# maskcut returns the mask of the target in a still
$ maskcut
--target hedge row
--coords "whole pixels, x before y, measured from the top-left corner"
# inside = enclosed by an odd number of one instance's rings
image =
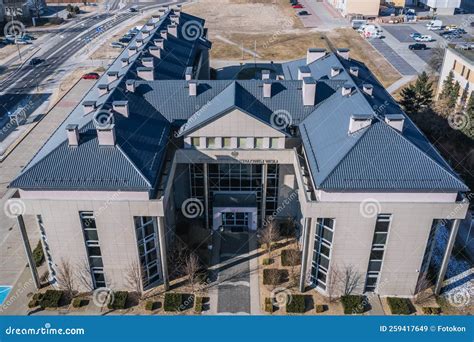
[[[437,315],[441,314],[441,308],[439,307],[422,307],[422,310],[424,314],[429,315]]]
[[[60,303],[61,300],[64,294],[64,292],[63,291],[55,290],[48,290],[41,296],[40,297],[39,302],[39,306],[44,309],[45,308],[55,308],[59,307]]]
[[[411,301],[407,298],[387,297],[387,301],[390,308],[392,314],[403,315],[408,315],[412,313],[413,311],[412,306],[413,308]]]
[[[284,282],[288,279],[288,271],[286,270],[272,269],[264,269],[263,274],[263,284],[266,285],[278,285]]]
[[[344,309],[344,313],[347,314],[359,314],[364,312],[365,310],[365,297],[361,295],[346,295],[341,297],[341,301]]]
[[[128,296],[128,292],[126,291],[115,291],[117,292],[113,292],[113,300],[108,304],[108,308],[113,310],[124,309],[126,308],[126,304]]]
[[[44,261],[44,253],[41,241],[40,242],[39,240],[37,245],[33,251],[33,257],[36,267],[39,267]]]
[[[306,310],[305,299],[306,295],[298,295],[294,294],[289,299],[286,308],[287,313],[304,313]]]
[[[287,249],[282,251],[281,258],[281,262],[283,266],[296,266],[300,264],[301,262],[301,253],[299,250],[295,249]]]
[[[164,311],[179,311],[187,309],[191,307],[194,301],[194,295],[190,294],[174,293],[167,293],[165,294],[164,303]]]

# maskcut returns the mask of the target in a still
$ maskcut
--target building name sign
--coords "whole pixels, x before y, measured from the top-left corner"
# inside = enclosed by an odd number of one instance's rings
[[[240,163],[245,164],[278,164],[278,160],[259,160],[241,159],[243,160],[239,160]]]

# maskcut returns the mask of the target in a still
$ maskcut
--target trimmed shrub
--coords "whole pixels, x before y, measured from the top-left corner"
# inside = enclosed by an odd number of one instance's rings
[[[35,293],[32,298],[37,301],[40,301],[42,299],[43,295],[43,293],[41,293],[37,292],[39,293]]]
[[[282,283],[287,279],[288,279],[288,271],[286,270],[272,269],[264,269],[263,272],[263,284],[266,285],[278,285]]]
[[[281,258],[281,262],[283,266],[296,266],[300,264],[301,262],[301,253],[299,250],[293,249],[287,249],[282,251]]]
[[[269,313],[273,313],[274,309],[273,303],[271,298],[266,296],[265,301],[264,311]]]
[[[344,313],[347,314],[359,314],[364,312],[365,310],[365,297],[361,295],[346,295],[341,297],[341,301],[344,309]]]
[[[39,304],[43,309],[46,308],[55,308],[59,307],[60,301],[63,296],[64,292],[63,291],[55,290],[47,290],[40,299]]]
[[[34,308],[38,306],[39,306],[39,301],[35,299],[31,299],[29,303],[28,302],[28,307],[30,308]]]
[[[115,291],[117,292],[113,292],[113,300],[112,302],[108,304],[108,308],[116,310],[121,309],[125,309],[128,296],[128,292],[126,291]]]
[[[322,304],[317,304],[315,307],[316,314],[317,313],[321,313],[325,311],[326,311],[326,306]]]
[[[39,240],[37,245],[33,251],[33,257],[36,267],[39,267],[44,261],[44,253],[41,241],[40,242]]]
[[[156,302],[150,300],[145,303],[145,310],[150,311],[151,311],[155,310],[156,306]]]
[[[203,297],[201,297],[197,296],[195,302],[194,311],[197,313],[201,313],[203,309]]]
[[[263,265],[269,265],[273,263],[273,260],[270,258],[266,258],[264,259],[263,260]]]
[[[81,298],[74,298],[72,302],[72,306],[75,308],[79,308],[85,306],[89,303],[89,300]]]
[[[292,295],[286,306],[286,309],[287,313],[304,313],[306,310],[305,299],[305,295]]]
[[[411,301],[407,298],[387,297],[387,301],[390,308],[392,314],[403,315],[408,315],[412,313],[412,305]]]
[[[439,315],[441,312],[441,308],[439,307],[422,307],[422,310],[424,314],[429,315]]]
[[[167,293],[165,294],[164,305],[164,310],[167,311],[179,311],[188,309],[193,306],[194,298],[195,297],[191,294],[173,293]]]

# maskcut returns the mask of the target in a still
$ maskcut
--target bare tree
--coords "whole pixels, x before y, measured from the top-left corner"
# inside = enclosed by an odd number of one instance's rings
[[[261,243],[264,244],[268,255],[268,258],[271,258],[272,245],[275,242],[280,238],[280,234],[278,226],[276,221],[272,220],[263,228],[261,232],[260,239]]]
[[[74,278],[73,269],[69,261],[62,258],[58,266],[58,270],[57,279],[59,287],[66,292],[70,299],[73,297],[75,290],[75,285]]]
[[[172,248],[168,254],[167,259],[169,267],[170,274],[170,278],[176,278],[182,276],[184,273],[184,266],[186,262],[187,257],[189,253],[186,245],[181,239],[177,239],[173,245]]]
[[[290,267],[289,273],[291,286],[297,286],[299,277],[297,270],[298,265],[301,263],[301,252],[297,249],[289,249],[287,253],[287,260]]]
[[[329,272],[327,278],[327,291],[330,303],[331,302],[333,302],[335,298],[335,293],[337,290],[337,285],[339,281],[341,278],[341,274],[339,269],[337,265],[336,266],[335,264],[330,266]]]
[[[142,278],[143,270],[138,261],[136,260],[129,263],[126,276],[126,280],[129,286],[134,289],[134,291],[138,293],[141,297],[141,295],[143,291],[142,282]]]
[[[184,272],[187,277],[193,293],[198,279],[198,273],[200,269],[200,264],[199,259],[195,253],[190,253],[186,260],[185,264],[184,265]]]
[[[439,72],[441,68],[444,58],[445,50],[447,50],[439,45],[438,46],[431,49],[431,56],[429,62],[428,60],[428,64],[430,68],[433,72]]]
[[[92,273],[87,258],[85,258],[81,261],[80,261],[77,267],[77,278],[79,282],[83,287],[89,291],[92,291],[94,288],[92,280]]]
[[[340,279],[341,283],[342,290],[341,292],[345,295],[349,295],[360,285],[362,276],[361,275],[354,267],[353,265],[348,265],[344,267],[340,273],[341,275]]]

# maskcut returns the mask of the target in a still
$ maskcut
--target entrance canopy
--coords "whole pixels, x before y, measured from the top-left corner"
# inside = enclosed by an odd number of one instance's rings
[[[214,195],[213,207],[216,208],[257,208],[257,200],[255,192],[241,193],[218,193]]]

